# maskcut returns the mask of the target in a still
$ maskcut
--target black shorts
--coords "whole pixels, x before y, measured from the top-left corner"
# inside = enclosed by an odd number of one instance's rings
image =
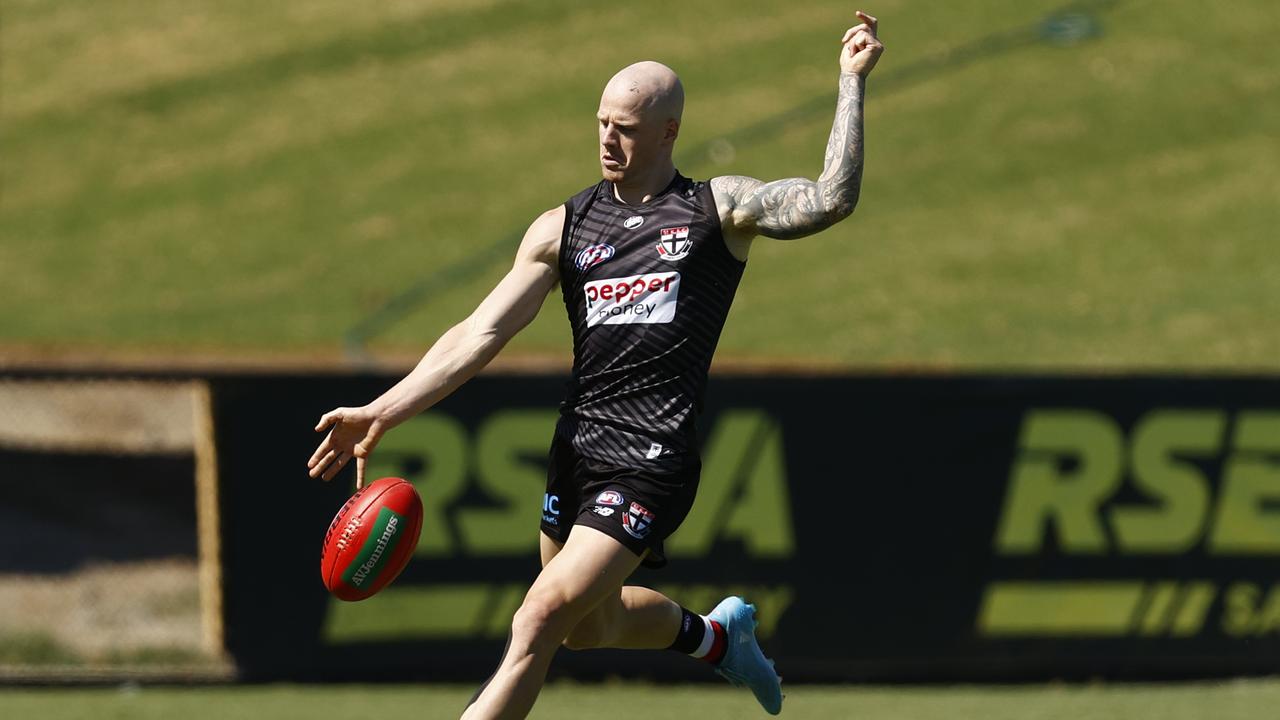
[[[574,524],[586,525],[609,535],[636,554],[643,556],[642,565],[656,569],[667,564],[662,542],[680,526],[691,508],[696,494],[701,468],[700,461],[695,460],[674,472],[656,472],[642,469],[617,467],[587,458],[574,449],[569,442],[557,435],[552,443],[541,527],[542,532],[560,543],[566,542]]]

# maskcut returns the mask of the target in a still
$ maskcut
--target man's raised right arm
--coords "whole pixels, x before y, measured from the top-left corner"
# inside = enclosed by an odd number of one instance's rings
[[[515,335],[533,320],[545,299],[558,283],[558,251],[564,219],[564,206],[543,213],[531,224],[522,241],[512,268],[471,314],[442,335],[407,376],[368,405],[356,408],[337,408],[324,415],[315,428],[317,432],[333,427],[308,462],[309,475],[329,480],[353,458],[357,457],[357,487],[362,486],[365,460],[386,431],[432,406],[451,393],[485,367]]]

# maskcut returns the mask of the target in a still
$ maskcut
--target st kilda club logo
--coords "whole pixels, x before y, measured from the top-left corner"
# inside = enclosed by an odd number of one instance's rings
[[[575,265],[579,271],[584,271],[613,257],[615,253],[615,248],[611,245],[603,243],[599,243],[588,246],[575,256]]]
[[[680,260],[688,255],[691,249],[692,241],[689,237],[689,226],[660,228],[660,240],[656,248],[659,255],[663,260],[670,261]]]
[[[627,512],[622,518],[622,523],[625,531],[637,539],[643,539],[649,534],[655,515],[638,503],[632,502]]]

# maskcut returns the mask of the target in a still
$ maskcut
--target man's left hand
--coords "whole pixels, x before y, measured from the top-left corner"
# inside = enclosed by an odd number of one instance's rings
[[[857,17],[863,21],[860,25],[847,29],[841,40],[840,68],[842,72],[856,74],[865,78],[874,67],[884,49],[876,34],[878,19],[861,11],[856,11]]]

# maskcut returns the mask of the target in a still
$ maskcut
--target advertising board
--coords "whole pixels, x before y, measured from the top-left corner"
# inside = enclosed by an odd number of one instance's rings
[[[667,544],[670,566],[633,577],[704,613],[726,594],[742,594],[760,607],[760,639],[789,680],[984,680],[1188,677],[1276,671],[1280,660],[1280,381],[1246,378],[969,376],[715,377],[700,422],[704,468],[694,510]],[[417,555],[394,585],[370,600],[352,604],[328,598],[318,577],[320,543],[332,515],[352,488],[349,474],[327,485],[306,477],[305,462],[318,439],[310,427],[333,404],[362,404],[393,383],[394,377],[223,378],[213,380],[222,510],[227,646],[249,677],[483,679],[501,654],[512,614],[537,571],[538,522],[543,511],[546,459],[564,380],[556,377],[491,375],[479,378],[436,407],[387,434],[371,460],[369,477],[401,476],[416,484],[427,511]],[[562,651],[554,672],[582,678],[619,674],[664,679],[705,677],[706,668],[668,652]]]

